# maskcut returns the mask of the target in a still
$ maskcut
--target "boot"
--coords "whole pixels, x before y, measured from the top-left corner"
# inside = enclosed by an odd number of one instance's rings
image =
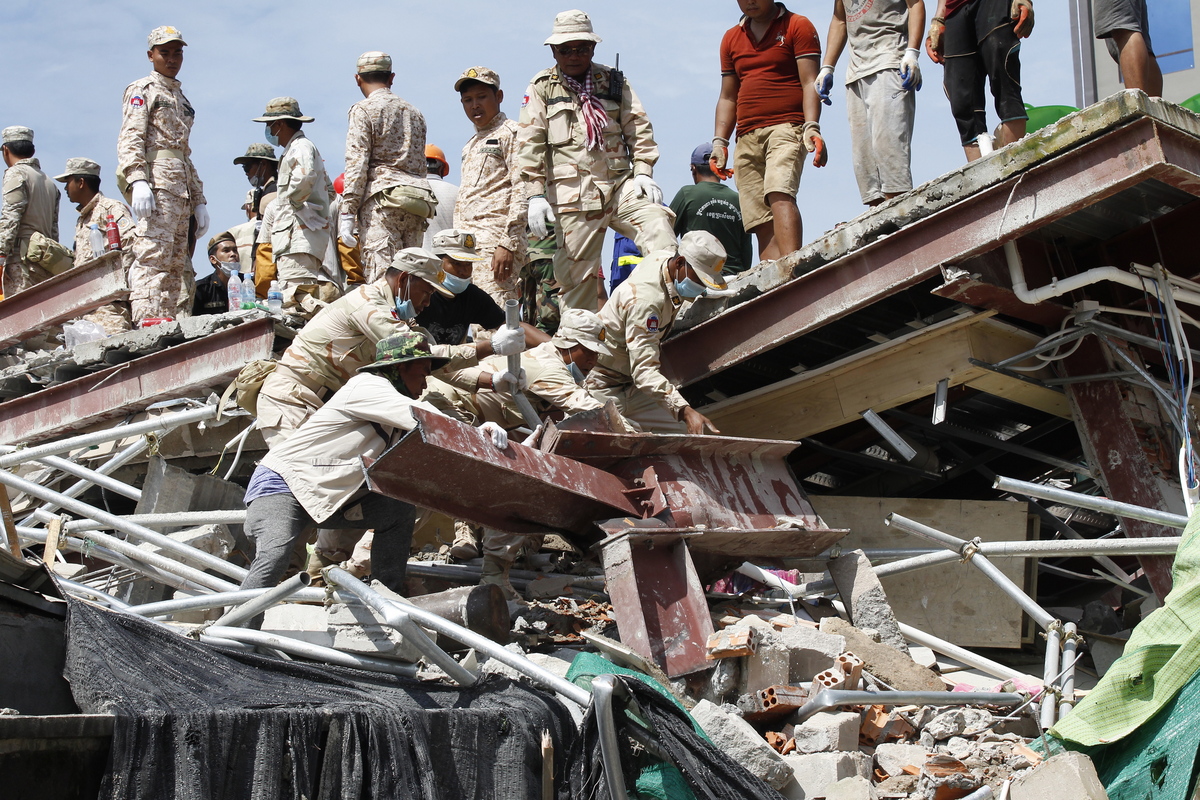
[[[328,566],[336,565],[340,562],[325,557],[317,549],[311,549],[308,556],[305,569],[312,581],[311,585],[319,587],[324,585],[323,577],[320,571]]]
[[[509,579],[509,574],[513,562],[505,561],[491,554],[484,554],[480,584],[493,584],[500,587],[508,600],[520,600],[521,596],[512,585]]]
[[[458,519],[455,523],[455,538],[449,551],[450,557],[456,561],[462,562],[476,558],[480,555],[477,538],[472,526]]]

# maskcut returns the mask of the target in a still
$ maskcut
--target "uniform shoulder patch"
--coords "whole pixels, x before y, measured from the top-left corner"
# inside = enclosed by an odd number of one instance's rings
[[[132,107],[137,108],[143,107],[145,104],[144,98],[139,94],[134,94],[130,99],[129,103]]]
[[[530,99],[530,95],[528,91],[524,94],[521,106],[524,107],[528,105]]]
[[[646,323],[646,329],[652,333],[658,332],[659,328],[659,318],[655,313],[648,316]]]

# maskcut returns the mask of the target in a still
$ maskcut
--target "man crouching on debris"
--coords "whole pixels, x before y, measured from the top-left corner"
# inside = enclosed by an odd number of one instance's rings
[[[377,342],[375,362],[358,368],[358,373],[286,440],[272,448],[253,473],[244,499],[247,505],[246,534],[255,541],[256,554],[241,588],[272,587],[281,581],[296,543],[308,528],[318,524],[324,529],[374,529],[373,575],[389,588],[402,594],[414,523],[414,506],[364,489],[363,457],[378,458],[396,435],[416,428],[412,406],[438,413],[431,405],[418,401],[430,372],[444,366],[449,360],[433,356],[423,335],[409,331],[395,334]],[[497,449],[507,448],[507,436],[503,428],[490,422],[479,427],[490,435]]]

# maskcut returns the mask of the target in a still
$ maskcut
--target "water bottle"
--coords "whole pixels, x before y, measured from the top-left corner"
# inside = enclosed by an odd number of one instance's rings
[[[104,234],[96,223],[91,223],[89,233],[89,242],[93,259],[103,254],[105,247],[105,238]]]
[[[228,307],[229,311],[235,311],[240,310],[241,302],[241,294],[242,282],[237,271],[233,271],[230,275],[227,283]]]
[[[120,251],[122,247],[119,228],[113,214],[109,214],[106,219],[105,238],[108,251]]]
[[[256,294],[256,288],[254,283],[252,274],[247,274],[243,280],[241,288],[241,302],[243,308],[256,306],[257,299]]]
[[[269,289],[267,296],[267,304],[269,311],[273,314],[278,314],[282,312],[283,298],[282,291],[278,280],[272,280]]]

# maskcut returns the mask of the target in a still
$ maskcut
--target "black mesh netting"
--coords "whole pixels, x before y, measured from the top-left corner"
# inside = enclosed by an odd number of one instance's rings
[[[550,694],[495,676],[470,689],[457,689],[330,666],[315,666],[220,650],[185,638],[148,621],[70,600],[65,676],[83,713],[116,715],[109,769],[100,797],[106,800],[219,800],[223,798],[354,798],[389,799],[537,798],[541,796],[541,731],[550,730],[557,755],[559,792],[567,791],[562,757],[573,749],[574,729],[566,709]]]

